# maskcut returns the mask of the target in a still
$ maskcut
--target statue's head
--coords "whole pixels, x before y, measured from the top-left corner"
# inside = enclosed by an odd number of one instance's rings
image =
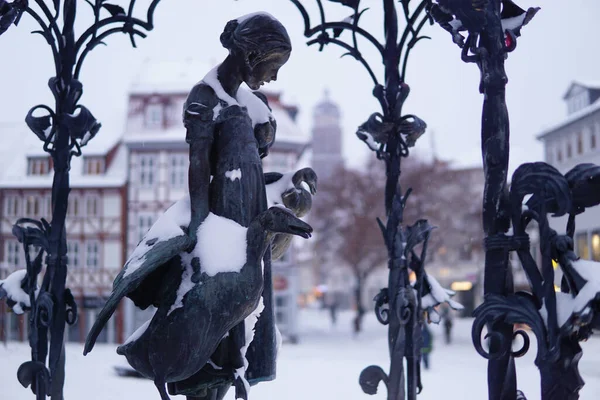
[[[288,61],[291,50],[291,41],[285,28],[278,20],[266,13],[255,13],[228,22],[220,38],[222,45],[229,50],[230,54],[239,59],[244,66],[242,79],[252,90],[258,90],[262,84],[276,80],[278,71]]]

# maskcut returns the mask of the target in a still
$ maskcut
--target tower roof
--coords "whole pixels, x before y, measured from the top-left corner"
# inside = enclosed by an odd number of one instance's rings
[[[323,96],[321,100],[317,104],[314,109],[314,116],[326,114],[332,116],[340,117],[340,111],[339,107],[336,103],[331,100],[329,91],[326,87],[323,92]]]

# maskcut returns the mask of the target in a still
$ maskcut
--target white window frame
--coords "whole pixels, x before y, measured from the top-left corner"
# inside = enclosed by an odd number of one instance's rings
[[[76,217],[80,216],[82,211],[81,206],[81,197],[78,195],[80,194],[72,193],[69,196],[68,201],[67,216],[70,217]]]
[[[105,168],[105,160],[101,157],[88,157],[85,161],[85,174],[90,175],[103,175]]]
[[[47,175],[50,171],[49,160],[45,158],[35,157],[31,157],[28,161],[28,175],[35,175],[40,176]]]
[[[50,193],[51,194],[46,194],[43,198],[44,204],[45,214],[49,219],[52,215],[52,194]]]
[[[83,247],[81,242],[76,240],[68,240],[67,243],[68,251],[67,249],[68,262],[68,266],[74,269],[81,269],[83,265],[82,260],[83,251]]]
[[[96,217],[100,216],[100,211],[99,213],[100,208],[101,198],[98,194],[94,193],[88,193],[85,197],[85,215],[89,217]],[[90,203],[93,202],[94,204],[93,210]]]
[[[23,249],[21,244],[16,240],[6,240],[4,246],[5,260],[7,264],[13,267],[22,267],[21,262],[25,262],[22,253]]]
[[[10,217],[15,217],[20,216],[22,208],[22,199],[20,196],[13,194],[8,194],[4,199],[4,206],[5,216]]]
[[[157,161],[158,158],[156,154],[152,153],[146,153],[138,155],[138,174],[140,187],[146,187],[144,188],[152,187],[157,181],[158,174]]]
[[[25,205],[25,211],[24,213],[26,217],[37,217],[41,216],[43,212],[41,208],[42,203],[40,195],[32,194],[26,194],[24,199]]]
[[[138,234],[138,242],[141,242],[145,235],[149,230],[155,222],[156,218],[155,214],[151,212],[141,212],[137,214],[136,226]]]
[[[185,188],[186,184],[187,162],[187,154],[183,153],[178,153],[174,154],[169,154],[169,185],[174,188]]]
[[[151,103],[147,105],[145,111],[145,127],[152,129],[159,129],[163,127],[165,115],[164,105],[161,103]]]
[[[85,243],[85,264],[86,268],[93,269],[98,269],[100,266],[100,252],[101,248],[99,240],[87,240]]]

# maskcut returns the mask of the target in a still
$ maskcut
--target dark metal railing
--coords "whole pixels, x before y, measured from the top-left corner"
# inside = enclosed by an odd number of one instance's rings
[[[26,387],[30,385],[38,400],[49,396],[54,400],[63,400],[65,352],[63,340],[66,323],[74,324],[77,317],[77,308],[71,291],[66,287],[67,273],[67,248],[65,226],[69,192],[69,173],[71,157],[81,155],[81,149],[97,134],[101,125],[87,108],[79,103],[82,93],[82,84],[78,79],[86,56],[109,36],[116,33],[128,34],[134,48],[136,36],[146,37],[145,31],[153,30],[153,13],[160,0],[153,0],[148,8],[145,21],[134,17],[135,0],[131,0],[127,10],[103,0],[86,1],[94,14],[94,23],[77,37],[74,28],[78,1],[74,0],[32,0],[15,0],[11,3],[0,0],[0,35],[13,24],[17,25],[23,14],[27,14],[36,21],[41,29],[34,32],[42,35],[50,47],[55,67],[55,76],[50,79],[48,84],[55,100],[54,108],[46,105],[37,105],[30,110],[25,120],[30,129],[43,143],[43,148],[52,158],[54,171],[52,190],[52,222],[27,218],[19,219],[13,227],[13,233],[23,245],[27,269],[21,287],[29,296],[29,303],[22,306],[29,309],[29,341],[32,351],[32,360],[22,364],[17,373],[19,381]],[[29,255],[31,246],[38,246],[39,250],[33,259]],[[46,265],[45,272],[41,274],[44,260]],[[38,276],[43,277],[38,287]]]

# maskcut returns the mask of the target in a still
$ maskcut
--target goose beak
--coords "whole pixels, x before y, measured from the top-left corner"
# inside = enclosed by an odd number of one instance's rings
[[[313,228],[306,223],[298,219],[299,220],[291,222],[288,226],[289,233],[298,236],[300,236],[306,239],[310,238],[312,235]]]

